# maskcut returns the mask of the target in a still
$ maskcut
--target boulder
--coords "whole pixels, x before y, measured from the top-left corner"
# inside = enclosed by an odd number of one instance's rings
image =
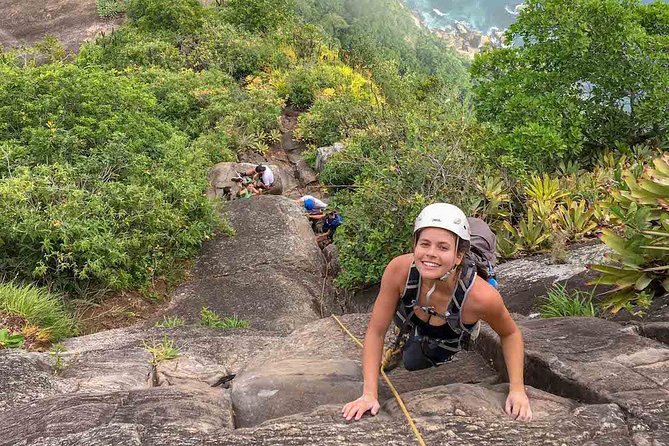
[[[227,206],[225,217],[235,229],[235,236],[229,237],[222,235],[204,244],[188,283],[178,288],[167,312],[191,320],[199,320],[201,308],[205,306],[223,316],[234,314],[243,319],[249,320],[253,328],[287,333],[308,321],[316,319],[322,296],[324,263],[309,224],[298,205],[292,200],[285,197],[264,196],[249,200],[236,200]]]
[[[300,158],[294,165],[295,176],[298,181],[300,185],[305,186],[311,185],[318,182],[318,177],[316,173],[308,164],[305,160]]]
[[[35,400],[51,396],[61,392],[54,376],[54,371],[47,357],[43,354],[29,353],[18,349],[0,350],[0,412],[6,411],[18,404],[25,404]]]
[[[142,389],[151,387],[152,374],[151,356],[142,344],[140,340],[131,345],[127,344],[117,349],[94,349],[86,351],[77,350],[63,353],[63,359],[66,365],[58,376],[75,391],[98,393],[105,393],[118,390]]]
[[[402,398],[421,432],[426,444],[447,444],[451,446],[480,445],[582,445],[596,446],[634,444],[625,421],[625,413],[614,404],[604,404],[588,405],[579,403],[528,387],[527,392],[532,404],[533,421],[529,423],[512,420],[503,410],[508,387],[503,384],[493,386],[466,384],[451,384],[405,394]],[[403,415],[395,399],[388,401],[381,410],[389,412],[395,419],[401,420]]]
[[[338,403],[342,405],[360,396],[362,389],[362,373],[360,363],[361,350],[331,317],[311,323],[289,335],[281,345],[254,358],[243,372],[236,377],[232,385],[232,398],[238,426],[245,427],[254,426],[266,421],[292,414],[312,411],[322,404]],[[454,382],[490,382],[495,380],[497,375],[478,354],[464,352],[457,360],[433,370],[411,373],[399,367],[388,374],[399,391],[409,391]],[[353,314],[339,317],[348,329],[359,339],[363,340],[369,314]],[[381,401],[392,398],[392,393],[386,386],[385,381],[381,381],[379,396]],[[388,346],[394,341],[390,335],[385,339]]]
[[[92,393],[107,393],[112,391],[145,389],[154,386],[166,385],[198,388],[201,384],[213,385],[221,378],[238,373],[255,354],[280,343],[281,337],[253,330],[221,329],[193,326],[169,328],[152,328],[135,326],[106,331],[70,339],[64,342],[63,368],[58,375],[58,385],[67,385],[68,390]],[[151,364],[152,357],[146,348],[154,343],[163,342],[166,337],[180,350],[180,356],[174,360],[162,362],[154,369]]]
[[[100,394],[77,393],[52,397],[40,400],[39,404],[31,404],[16,408],[12,412],[12,417],[0,417],[0,446],[41,445],[56,445],[75,444],[91,446],[106,445],[139,445],[168,444],[172,445],[199,444],[207,437],[233,427],[233,420],[228,390],[216,388],[196,391],[188,391],[172,387]],[[164,441],[159,443],[152,441],[159,434]]]
[[[237,426],[242,427],[254,426],[267,420],[295,413],[309,411],[323,404],[344,404],[359,397],[362,389],[362,375],[359,362],[350,360],[322,359],[290,359],[268,363],[266,367],[245,372],[234,380],[232,388],[232,395]]]
[[[506,262],[496,266],[496,273],[499,284],[499,290],[505,301],[506,307],[512,312],[527,315],[536,310],[537,299],[546,295],[546,291],[558,283],[564,284],[568,290],[580,289],[585,290],[593,289],[586,283],[596,275],[587,269],[588,264],[604,262],[604,254],[610,250],[603,244],[597,243],[578,247],[569,251],[566,264],[552,264],[549,255],[536,255]]]
[[[645,323],[638,324],[638,333],[643,336],[653,339],[657,341],[665,344],[669,344],[669,322],[649,322]]]
[[[529,385],[560,395],[592,403],[615,403],[633,418],[633,428],[651,444],[655,440],[669,441],[669,348],[662,344],[637,335],[630,330],[623,329],[616,323],[596,318],[578,318],[574,317],[538,320],[523,319],[518,322],[524,336],[526,357],[525,382]],[[497,335],[488,328],[483,327],[477,346],[484,356],[493,360],[498,370],[505,371],[503,359]]]
[[[323,170],[325,164],[332,155],[344,149],[345,147],[343,143],[336,143],[332,146],[321,147],[317,149],[317,155],[315,169],[319,172]]]

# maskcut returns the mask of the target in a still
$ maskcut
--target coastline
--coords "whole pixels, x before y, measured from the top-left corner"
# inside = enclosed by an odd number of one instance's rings
[[[504,38],[505,29],[484,33],[475,29],[469,28],[466,23],[456,21],[454,26],[448,28],[441,28],[433,29],[427,26],[420,14],[409,6],[405,4],[403,0],[397,0],[401,7],[410,13],[416,25],[438,36],[446,41],[448,45],[452,48],[460,55],[469,59],[473,59],[475,55],[489,48],[505,47]]]

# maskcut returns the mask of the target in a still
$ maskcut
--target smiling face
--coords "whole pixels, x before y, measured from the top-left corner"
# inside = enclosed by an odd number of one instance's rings
[[[456,253],[456,244],[457,238],[453,233],[447,230],[439,228],[426,228],[420,231],[414,250],[414,259],[417,267],[422,277],[426,279],[439,279],[462,261],[463,253]]]

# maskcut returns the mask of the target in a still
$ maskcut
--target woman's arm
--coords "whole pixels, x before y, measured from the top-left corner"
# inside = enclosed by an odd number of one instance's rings
[[[532,415],[529,400],[525,392],[524,383],[524,346],[521,332],[513,320],[504,304],[500,294],[493,288],[489,286],[484,286],[482,292],[475,300],[480,319],[485,320],[499,336],[509,379],[509,394],[506,401],[505,409],[506,413],[516,419],[530,422]]]
[[[380,290],[374,305],[364,340],[362,356],[362,363],[364,384],[362,396],[356,400],[346,404],[342,410],[343,416],[348,420],[354,419],[359,420],[368,409],[373,415],[377,414],[380,407],[378,400],[378,380],[382,358],[384,337],[394,315],[403,284],[402,278],[406,279],[408,268],[407,260],[401,256],[392,260],[387,266],[382,278]]]

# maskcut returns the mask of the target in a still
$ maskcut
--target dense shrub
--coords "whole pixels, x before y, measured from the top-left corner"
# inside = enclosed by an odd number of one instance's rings
[[[362,129],[369,125],[374,118],[375,111],[373,106],[366,101],[360,100],[345,94],[330,97],[327,92],[317,99],[307,113],[302,114],[299,118],[298,134],[305,141],[322,145],[330,145],[350,136],[355,129]],[[332,95],[336,94],[332,89]]]
[[[287,72],[278,72],[274,74],[272,81],[276,88],[279,95],[286,98],[288,102],[297,108],[306,109],[312,106],[318,96],[337,96],[348,95],[353,100],[373,104],[377,102],[379,93],[374,84],[350,67],[340,62],[322,63],[311,63],[291,70]]]
[[[127,8],[128,16],[136,27],[149,31],[169,31],[184,34],[189,34],[194,32],[201,26],[205,12],[204,8],[198,0],[130,0]]]
[[[232,23],[253,32],[265,32],[273,30],[281,26],[292,19],[294,9],[293,0],[229,0],[224,3],[225,9],[224,13],[227,19]]]
[[[230,24],[212,20],[206,23],[200,32],[184,42],[184,46],[191,48],[187,56],[189,65],[197,70],[208,69],[218,69],[228,73],[237,79],[241,79],[265,69],[288,67],[290,63],[289,59],[281,50],[279,42],[274,38],[267,37],[263,38],[248,32],[239,29]]]
[[[347,148],[333,157],[322,174],[321,181],[350,181],[350,175],[354,176],[355,187],[338,194],[335,201],[341,208],[346,220],[334,237],[340,250],[342,270],[337,279],[340,286],[353,287],[375,283],[379,280],[386,265],[394,256],[411,251],[411,233],[414,220],[424,205],[437,201],[447,201],[467,209],[474,198],[477,165],[471,151],[479,142],[480,133],[475,124],[467,121],[461,111],[455,109],[433,128],[421,126],[414,128],[401,122],[387,122],[381,127],[372,127],[347,141]]]
[[[659,2],[647,6],[636,1],[601,0],[532,0],[527,2],[517,20],[506,33],[506,41],[518,43],[511,47],[484,52],[472,65],[476,109],[478,117],[495,125],[498,135],[488,146],[490,160],[521,173],[525,170],[543,171],[556,168],[561,160],[583,159],[621,143],[628,146],[664,138],[669,124],[668,101],[669,71],[666,55],[668,51],[669,5]]]
[[[186,136],[158,119],[157,99],[138,80],[97,69],[82,69],[72,65],[45,65],[23,70],[3,67],[0,79],[0,143],[6,162],[0,170],[0,239],[3,245],[3,255],[0,259],[0,271],[12,277],[37,280],[56,288],[81,292],[89,287],[118,289],[141,286],[173,266],[174,261],[192,255],[215,226],[215,218],[211,205],[203,195],[205,187],[204,173],[208,165],[205,154],[192,148],[186,151],[189,142]]]
[[[83,67],[97,65],[112,68],[123,69],[129,66],[152,67],[159,67],[170,70],[177,70],[186,66],[186,61],[172,38],[158,34],[152,34],[130,27],[124,27],[106,36],[100,37],[93,43],[87,43],[83,44],[77,56],[77,64]]]

